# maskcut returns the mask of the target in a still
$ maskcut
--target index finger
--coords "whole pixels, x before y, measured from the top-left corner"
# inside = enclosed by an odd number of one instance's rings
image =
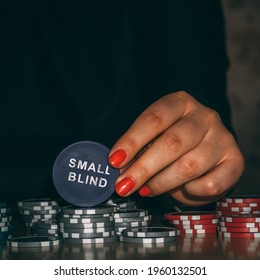
[[[185,93],[179,92],[178,93],[166,95],[151,105],[144,111],[139,116],[132,125],[126,132],[115,144],[112,148],[109,155],[109,162],[113,167],[120,168],[124,166],[131,161],[134,157],[141,149],[164,131],[170,126],[181,118],[186,113],[187,109],[187,102],[185,102],[184,97]]]

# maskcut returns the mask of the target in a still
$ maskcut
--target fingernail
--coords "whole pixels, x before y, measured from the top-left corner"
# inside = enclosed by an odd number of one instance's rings
[[[143,185],[143,187],[139,189],[138,193],[142,196],[145,197],[153,195],[153,194],[150,189],[150,188],[145,185],[144,187]]]
[[[134,180],[130,177],[127,177],[123,179],[118,183],[116,184],[115,189],[118,195],[123,196],[124,196],[134,188],[135,184]]]
[[[113,167],[117,167],[126,159],[126,155],[127,156],[125,151],[121,149],[117,150],[109,157],[109,162]]]

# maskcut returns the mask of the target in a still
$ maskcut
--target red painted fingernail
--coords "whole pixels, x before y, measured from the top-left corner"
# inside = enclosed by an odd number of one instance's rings
[[[109,162],[113,167],[117,167],[126,159],[126,155],[127,156],[125,151],[121,149],[117,150],[109,157]]]
[[[124,196],[134,188],[135,184],[134,180],[132,179],[133,178],[127,177],[123,179],[118,183],[116,184],[115,189],[118,195],[123,196]]]
[[[144,197],[153,195],[153,194],[150,189],[149,187],[145,186],[143,186],[143,187],[139,189],[138,193],[142,196]]]

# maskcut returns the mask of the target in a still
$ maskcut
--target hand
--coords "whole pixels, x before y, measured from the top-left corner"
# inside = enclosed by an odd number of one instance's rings
[[[180,202],[187,205],[196,206],[207,204],[218,199],[233,187],[243,173],[244,167],[244,160],[233,136],[224,126],[218,114],[210,108],[206,107],[184,92],[176,92],[163,97],[146,109],[136,120],[125,134],[115,143],[110,152],[109,161],[111,165],[117,168],[121,168],[121,173],[116,182],[116,192],[121,196],[128,196],[138,190],[141,196],[152,196],[167,193]]]

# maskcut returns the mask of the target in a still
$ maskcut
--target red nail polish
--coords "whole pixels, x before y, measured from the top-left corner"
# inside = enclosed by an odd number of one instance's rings
[[[145,197],[153,195],[153,194],[150,189],[149,187],[145,186],[143,186],[143,187],[139,189],[138,193],[142,196]]]
[[[116,184],[115,189],[118,195],[123,196],[124,196],[134,188],[135,184],[134,180],[130,177],[127,177],[123,179],[118,183]]]
[[[117,150],[109,157],[109,162],[113,167],[117,167],[126,159],[126,155],[127,156],[125,151],[121,149]]]

